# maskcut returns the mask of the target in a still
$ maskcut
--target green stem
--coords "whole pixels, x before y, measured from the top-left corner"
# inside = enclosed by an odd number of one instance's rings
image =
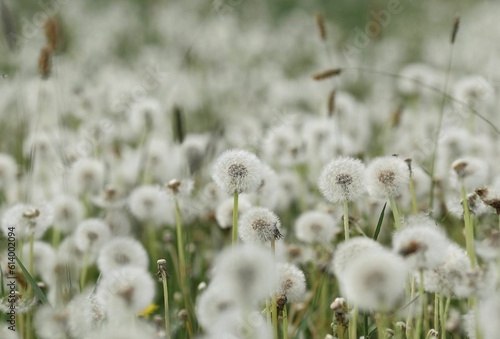
[[[278,323],[277,304],[277,300],[275,295],[273,293],[272,300],[272,319],[273,331],[273,335],[274,339],[278,339]]]
[[[393,214],[395,225],[395,229],[396,231],[400,230],[401,226],[401,222],[399,213],[395,199],[392,197],[389,198],[391,209]]]
[[[87,250],[84,256],[84,260],[80,277],[80,291],[83,291],[85,285],[88,268],[88,264],[90,259],[90,250]]]
[[[52,247],[54,248],[58,248],[59,243],[61,238],[61,231],[57,227],[53,227],[52,230]]]
[[[357,307],[354,307],[353,312],[352,318],[349,323],[349,338],[357,338],[357,322],[359,311]]]
[[[441,310],[441,306],[440,308],[442,302],[442,298],[440,298],[439,293],[435,293],[434,304],[434,320],[433,325],[435,330],[439,332],[439,313]]]
[[[448,296],[446,299],[446,304],[443,310],[442,303],[441,304],[440,311],[441,331],[441,339],[446,339],[446,323],[448,311],[450,304],[450,300],[451,300]]]
[[[271,318],[272,316],[271,314],[272,312],[271,307],[271,303],[270,299],[266,299],[266,316],[268,325],[272,326],[272,322]]]
[[[386,338],[387,328],[388,321],[387,320],[387,316],[386,312],[380,311],[378,315],[377,316],[377,326],[378,338]]]
[[[413,176],[411,173],[410,178],[409,185],[411,197],[412,210],[413,214],[417,214],[418,212],[418,207],[416,199],[415,187],[414,184]],[[430,208],[432,208],[431,206]]]
[[[191,338],[193,330],[192,327],[193,323],[192,312],[189,293],[189,287],[187,279],[187,269],[185,255],[185,250],[183,234],[183,226],[182,224],[180,207],[176,196],[174,196],[175,211],[176,223],[177,245],[179,262],[179,270],[180,276],[181,286],[180,286],[184,301],[184,307],[188,313],[188,317],[186,322],[186,326]]]
[[[162,276],[163,291],[164,297],[164,319],[165,323],[166,337],[167,339],[171,338],[171,332],[169,316],[170,315],[169,308],[169,303],[168,299],[169,295],[168,292],[167,275],[165,270],[162,270],[161,274]]]
[[[233,209],[233,218],[232,237],[232,244],[233,246],[237,244],[238,240],[238,192],[236,191],[234,192]]]
[[[434,198],[435,178],[434,180],[435,165],[437,157],[438,150],[439,136],[441,131],[444,113],[447,96],[447,92],[450,75],[451,71],[453,56],[454,44],[452,44],[450,50],[450,56],[444,85],[443,90],[443,97],[441,103],[438,120],[438,123],[434,137],[434,143],[433,152],[431,160],[430,177],[431,181],[430,194],[430,199],[429,207],[432,211],[433,208]]]
[[[286,304],[283,309],[283,339],[288,339],[288,317]]]
[[[148,222],[146,225],[146,230],[148,239],[147,240],[147,248],[149,249],[149,253],[151,257],[151,261],[152,263],[158,259],[157,248],[156,244],[157,242],[156,233],[154,228],[154,224],[152,222]]]
[[[33,278],[34,276],[35,278],[34,269],[34,233],[32,232],[30,236],[29,243],[29,272]]]
[[[421,332],[422,328],[423,317],[426,310],[425,310],[427,306],[424,289],[424,280],[423,269],[420,269],[419,273],[420,277],[419,288],[419,298],[421,302],[421,309],[418,313],[418,315],[414,338],[416,339],[420,339]]]
[[[348,240],[349,238],[349,220],[348,205],[348,201],[346,200],[345,199],[343,203],[344,205],[344,226],[345,240]]]
[[[464,213],[465,232],[466,248],[471,264],[472,268],[475,268],[476,263],[474,245],[474,232],[469,208],[465,185],[462,180],[461,190],[462,198],[462,202]]]
[[[409,307],[409,310],[406,322],[406,337],[409,338],[412,330],[413,316],[413,308],[414,306],[412,302]],[[414,299],[415,295],[415,279],[412,275],[408,278],[411,280],[410,283],[410,296],[409,300],[411,301]]]

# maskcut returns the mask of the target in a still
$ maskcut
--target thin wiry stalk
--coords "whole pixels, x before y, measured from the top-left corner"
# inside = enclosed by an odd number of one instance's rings
[[[345,199],[343,203],[344,207],[344,226],[345,240],[348,240],[349,238],[349,220],[348,205],[348,201],[346,200]]]
[[[462,181],[461,190],[463,210],[464,221],[465,227],[466,249],[469,258],[472,266],[474,268],[476,264],[474,244],[474,232],[471,218],[470,213],[465,185]]]
[[[389,197],[390,204],[394,219],[395,226],[395,230],[397,231],[400,230],[401,226],[401,222],[399,213],[395,199],[392,196],[390,199]]]
[[[233,203],[233,218],[232,237],[232,244],[233,246],[237,244],[238,240],[238,192],[236,191],[234,192]]]

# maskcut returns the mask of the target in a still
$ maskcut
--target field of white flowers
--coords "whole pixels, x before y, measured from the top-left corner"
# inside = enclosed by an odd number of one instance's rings
[[[498,86],[500,82],[500,3],[493,1],[428,1],[396,0],[295,2],[228,0],[198,1],[125,0],[121,1],[61,0],[30,2],[0,1],[0,339],[80,339],[241,338],[245,339],[464,338],[500,339],[500,130]]]

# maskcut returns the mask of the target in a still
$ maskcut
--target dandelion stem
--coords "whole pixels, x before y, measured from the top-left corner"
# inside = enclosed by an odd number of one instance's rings
[[[58,228],[54,227],[52,229],[52,246],[55,248],[57,248],[59,244],[61,236],[61,232]]]
[[[84,256],[84,260],[80,277],[80,290],[83,291],[85,285],[88,268],[88,266],[90,258],[90,250],[87,250]]]
[[[424,278],[423,269],[420,269],[419,272],[420,279],[419,284],[419,298],[421,302],[421,309],[418,313],[418,315],[415,333],[414,338],[416,339],[420,339],[421,332],[423,325],[422,327],[423,318],[427,304],[424,289]]]
[[[274,339],[278,339],[278,322],[277,305],[277,301],[276,296],[273,295],[272,298],[272,317],[273,333]]]
[[[415,214],[419,213],[418,212],[418,207],[416,199],[415,187],[414,182],[413,175],[411,172],[410,176],[409,185],[411,197],[412,211]]]
[[[442,302],[441,297],[440,299],[439,293],[435,293],[434,300],[434,320],[433,324],[434,328],[436,331],[440,331],[439,328],[439,312],[441,311],[440,302]]]
[[[400,228],[401,224],[400,217],[396,202],[394,198],[392,197],[389,198],[391,209],[393,214],[395,225],[395,229],[397,232]]]
[[[271,301],[268,299],[266,299],[266,316],[268,325],[270,325],[272,324],[271,317]]]
[[[476,258],[475,260],[474,240],[474,233],[468,202],[465,185],[462,180],[461,190],[464,218],[465,228],[466,248],[471,264],[472,268],[476,268],[475,267]]]
[[[343,324],[338,324],[337,329],[338,338],[340,339],[344,339],[344,329]]]
[[[288,339],[288,317],[286,304],[283,309],[283,339]]]
[[[346,200],[344,200],[344,226],[345,240],[348,240],[349,238],[349,224],[348,205],[348,201]]]
[[[446,75],[444,84],[443,89],[443,97],[441,103],[439,114],[438,121],[434,138],[434,143],[433,152],[431,160],[430,176],[431,182],[430,193],[429,208],[432,209],[434,201],[434,197],[435,179],[434,180],[435,165],[437,157],[438,150],[439,136],[441,132],[442,125],[447,95],[448,84],[449,82],[452,65],[453,58],[454,44],[452,43],[450,47],[450,53]]]
[[[174,195],[175,214],[176,220],[177,247],[178,251],[179,263],[179,270],[181,285],[181,291],[183,296],[185,308],[188,313],[188,317],[186,322],[186,326],[192,338],[192,327],[193,321],[192,316],[192,312],[189,296],[189,288],[187,278],[187,269],[186,265],[184,245],[183,232],[182,233],[183,227],[181,217],[181,213],[177,197]]]
[[[33,277],[35,276],[34,273],[34,232],[31,232],[29,242],[29,272]]]
[[[411,303],[409,307],[409,310],[406,323],[406,337],[409,338],[410,336],[410,332],[412,328],[413,312],[413,303]],[[410,301],[414,299],[415,291],[415,278],[412,276],[409,277],[410,281],[410,297],[409,299]]]
[[[232,237],[232,244],[233,246],[237,244],[238,238],[238,192],[236,191],[234,192],[233,209],[233,218]]]
[[[378,338],[386,338],[387,328],[388,321],[387,320],[387,313],[381,310],[377,316],[377,326]]]
[[[147,243],[149,251],[149,253],[153,262],[158,259],[156,243],[156,236],[154,226],[152,222],[148,222],[146,225],[147,238],[148,238],[146,243]]]
[[[349,338],[357,338],[357,322],[359,311],[357,307],[354,307],[353,309],[352,318],[349,323]]]
[[[169,316],[170,314],[169,310],[168,291],[167,274],[165,264],[166,266],[166,262],[163,258],[162,260],[158,260],[158,266],[161,276],[163,288],[164,302],[164,318],[166,334],[166,339],[171,338],[171,332]]]

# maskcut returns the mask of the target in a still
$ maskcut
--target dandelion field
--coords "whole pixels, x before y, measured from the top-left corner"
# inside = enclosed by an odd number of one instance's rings
[[[386,0],[296,3],[283,0],[272,1],[216,0],[207,2],[143,0],[104,1],[56,0],[29,3],[0,0],[0,75],[0,339],[321,338],[329,339],[376,338],[500,338],[500,121],[498,111],[499,4],[495,2]]]

